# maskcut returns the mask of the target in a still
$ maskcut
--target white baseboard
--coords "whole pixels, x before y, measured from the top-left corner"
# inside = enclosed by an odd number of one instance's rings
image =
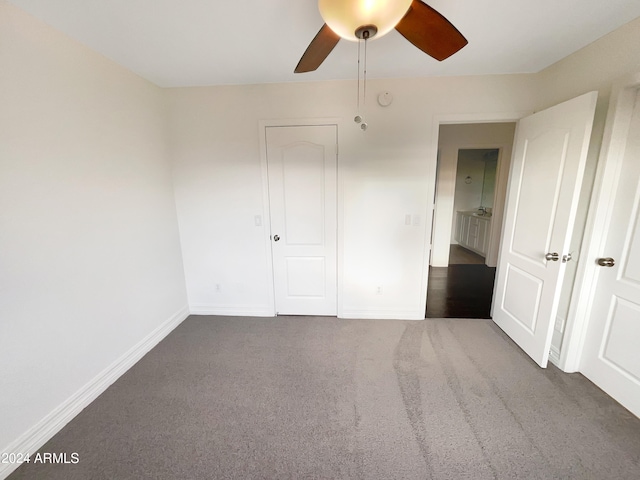
[[[559,367],[560,361],[560,352],[555,346],[551,345],[549,359],[554,365]]]
[[[267,306],[248,307],[240,305],[229,305],[197,304],[190,304],[190,314],[195,315],[233,316],[274,317],[275,313],[271,307]]]
[[[192,304],[190,307],[190,314],[195,315],[230,316],[271,317],[275,317],[276,313],[268,306],[249,307],[243,306],[224,306],[205,304]],[[418,312],[414,311],[388,310],[344,309],[338,312],[337,317],[347,319],[383,319],[406,320],[424,320],[424,310]]]
[[[359,310],[343,309],[338,316],[339,318],[352,319],[376,319],[399,320],[424,320],[425,316],[424,309],[420,312],[413,311],[379,310]]]
[[[189,309],[185,306],[154,330],[68,399],[5,448],[0,454],[16,452],[33,454],[57,433],[68,423],[147,353],[189,316]],[[6,479],[20,464],[0,464],[0,479]]]

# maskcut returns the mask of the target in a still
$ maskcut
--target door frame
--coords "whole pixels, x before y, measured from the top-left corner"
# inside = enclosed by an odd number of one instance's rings
[[[425,217],[435,219],[434,215],[438,199],[435,194],[439,195],[443,192],[437,192],[438,149],[440,126],[450,124],[470,124],[515,122],[517,135],[517,123],[520,119],[533,113],[531,110],[522,111],[514,111],[487,113],[468,113],[446,114],[436,114],[432,118],[431,140],[427,157],[428,161],[428,175],[432,180],[427,185],[427,198],[434,199],[434,203],[429,202]],[[427,299],[428,280],[432,246],[431,242],[434,224],[432,220],[430,230],[426,232],[426,240],[423,253],[423,274],[421,288],[422,305],[426,305]],[[502,243],[502,225],[491,235],[497,235],[500,240],[499,256]],[[498,171],[498,175],[505,174],[508,178],[510,171],[502,173]],[[503,160],[502,165],[507,165]]]
[[[627,138],[627,133],[634,107],[636,91],[640,86],[640,72],[622,77],[613,84],[594,181],[582,242],[579,254],[580,261],[577,268],[566,323],[560,355],[559,368],[566,372],[576,372],[580,370],[580,365],[589,319],[592,309],[597,277],[599,271],[595,261],[600,255],[604,246],[608,210],[615,194],[616,173],[622,160]]]
[[[262,222],[266,263],[266,282],[268,290],[268,313],[272,316],[276,317],[275,292],[275,285],[273,273],[273,260],[271,234],[271,224],[266,137],[267,127],[289,127],[335,125],[338,145],[337,154],[336,178],[337,182],[337,213],[336,264],[337,277],[336,281],[337,291],[337,316],[341,317],[343,309],[343,249],[344,237],[343,221],[344,215],[343,210],[343,185],[340,173],[339,140],[343,119],[335,117],[323,117],[319,118],[271,119],[258,121],[258,133],[260,148],[260,157],[262,184]]]
[[[497,206],[494,199],[500,199],[506,191],[506,183],[502,180],[508,177],[509,172],[506,165],[510,163],[510,159],[505,163],[505,151],[508,147],[508,144],[488,143],[483,144],[477,143],[471,143],[467,144],[461,143],[456,145],[458,159],[460,150],[498,150],[498,154],[496,176],[496,186],[493,197],[494,203],[492,208],[494,212],[499,212],[499,215],[492,215],[492,221],[488,236],[488,250],[485,259],[485,265],[492,267],[497,267],[498,253],[494,248],[495,242],[499,243],[501,232],[502,217],[504,209],[504,202],[498,202]],[[450,238],[455,228],[455,209],[451,212],[443,209],[438,200],[439,195],[443,193],[451,194],[455,205],[455,195],[456,185],[452,184],[446,191],[440,191],[436,182],[436,195],[434,207],[435,213],[434,220],[439,214],[446,214],[450,213]],[[440,168],[441,164],[439,162],[436,181],[441,178]],[[436,267],[442,267],[439,263]],[[433,239],[433,231],[431,238]]]

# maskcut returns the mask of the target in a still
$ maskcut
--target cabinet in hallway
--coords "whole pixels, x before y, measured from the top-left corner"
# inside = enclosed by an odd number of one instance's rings
[[[475,212],[461,211],[457,211],[455,238],[459,245],[477,253],[486,258],[488,247],[488,236],[490,224],[490,217],[478,216]]]

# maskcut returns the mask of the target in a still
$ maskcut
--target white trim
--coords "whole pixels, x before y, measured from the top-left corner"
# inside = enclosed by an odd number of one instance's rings
[[[502,145],[499,149],[499,155],[496,170],[495,188],[492,208],[493,214],[488,239],[488,243],[487,252],[485,260],[486,265],[490,267],[497,267],[499,256],[499,248],[503,233],[504,215],[506,204],[507,186],[510,170],[511,158],[513,154],[513,140],[515,140],[515,128],[514,131],[514,137],[510,145]],[[505,158],[505,150],[509,149],[509,158]]]
[[[268,312],[250,314],[258,316],[276,316],[275,295],[275,288],[273,274],[273,259],[271,237],[271,231],[270,208],[268,183],[268,167],[266,151],[266,127],[272,127],[336,125],[337,159],[336,172],[337,202],[336,269],[337,276],[336,280],[337,294],[337,316],[341,318],[343,300],[344,272],[343,266],[344,234],[343,224],[344,216],[343,208],[344,200],[342,177],[340,173],[340,148],[339,141],[341,128],[343,124],[343,119],[339,117],[322,117],[320,118],[306,118],[264,119],[259,121],[260,158],[263,195],[263,211],[265,238],[264,238],[268,273],[267,284],[269,300]],[[235,315],[231,313],[227,315]]]
[[[600,256],[605,241],[609,209],[615,194],[616,171],[626,144],[626,135],[633,110],[635,90],[640,87],[640,72],[626,76],[614,83],[606,120],[604,134],[596,171],[582,244],[579,255],[579,261],[573,287],[558,367],[567,372],[577,372],[580,368],[580,362],[593,300],[597,277],[599,270],[594,260]]]
[[[268,308],[270,316],[275,316],[275,290],[273,274],[273,258],[272,253],[270,207],[268,180],[268,167],[266,151],[266,127],[270,125],[266,122],[260,121],[259,126],[260,158],[262,185],[262,195],[263,201],[262,206],[263,220],[264,242],[267,278],[266,278],[269,302]],[[192,306],[192,313],[201,314],[206,313],[196,313],[198,305]]]
[[[101,394],[121,376],[125,373],[145,355],[190,315],[186,305],[150,333],[66,400],[6,447],[3,452],[17,452],[33,454],[40,448]],[[0,479],[4,479],[20,466],[19,464],[0,464]]]
[[[562,338],[563,338],[566,321],[566,319],[558,315],[557,314],[554,324],[549,354],[549,361],[559,368],[560,361],[560,357],[562,346]]]
[[[249,307],[242,305],[228,305],[206,304],[192,304],[190,307],[190,315],[197,315],[230,316],[246,316],[253,317],[257,316],[262,317],[274,317],[276,312],[272,311],[271,305],[266,305],[253,307]]]
[[[560,361],[560,350],[559,350],[552,344],[550,347],[549,357],[549,361],[555,365],[556,366],[558,366]]]
[[[320,118],[294,118],[272,119],[267,119],[259,120],[260,132],[264,131],[264,128],[269,127],[303,126],[311,126],[334,125],[340,124],[343,120],[341,117],[322,117]]]
[[[358,310],[345,309],[339,317],[339,318],[350,319],[369,319],[392,320],[425,320],[424,309],[422,309],[418,312],[414,311],[390,310],[376,310],[372,309]]]
[[[341,174],[340,139],[340,133],[341,123],[336,120],[335,125],[337,126],[336,139],[337,144],[336,183],[337,192],[336,217],[337,224],[336,241],[337,280],[337,317],[341,319],[344,309],[344,253],[345,249],[344,242],[344,204],[345,206],[344,195],[345,190],[344,183],[344,175]]]

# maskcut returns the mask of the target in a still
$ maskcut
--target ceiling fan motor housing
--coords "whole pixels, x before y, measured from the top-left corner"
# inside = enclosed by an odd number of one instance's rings
[[[419,0],[318,0],[319,11],[325,23],[305,51],[294,71],[296,73],[310,72],[316,70],[327,57],[341,38],[356,42],[373,38],[380,38],[394,28],[412,44],[436,60],[443,61],[463,48],[468,42],[452,23],[433,8]]]
[[[375,35],[379,38],[392,30],[405,15],[412,4],[412,0],[380,0],[373,2],[369,0],[318,0],[318,7],[321,15],[326,23],[336,34],[345,39],[353,41],[364,39],[365,32],[369,32],[369,39]]]
[[[354,33],[358,39],[367,40],[374,37],[378,33],[378,29],[375,25],[372,24],[368,25],[364,25],[357,28]]]

